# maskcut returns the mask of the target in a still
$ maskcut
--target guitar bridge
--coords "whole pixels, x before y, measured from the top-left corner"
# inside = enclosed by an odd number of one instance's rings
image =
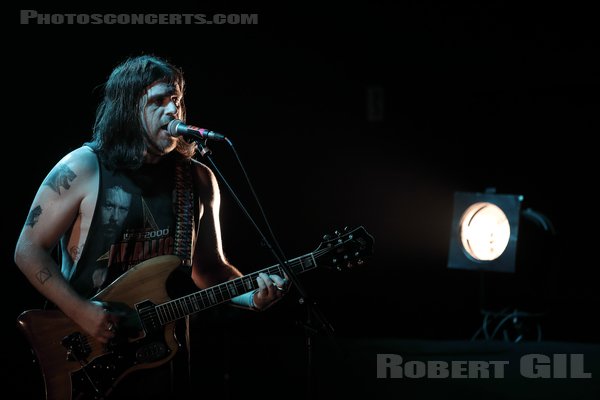
[[[91,348],[87,339],[84,335],[79,332],[75,332],[65,337],[61,340],[61,344],[67,349],[67,361],[80,361],[86,358],[91,352]]]

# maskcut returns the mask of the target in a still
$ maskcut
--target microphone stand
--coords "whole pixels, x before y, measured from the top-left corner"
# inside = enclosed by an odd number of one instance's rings
[[[277,253],[271,244],[245,207],[214,162],[211,156],[212,151],[206,146],[206,140],[203,139],[193,138],[197,145],[201,156],[208,160],[212,168],[217,174],[235,200],[238,205],[254,227],[279,264],[287,275],[300,296],[298,302],[306,307],[306,323],[297,322],[304,328],[307,357],[307,400],[313,399],[314,388],[313,375],[313,337],[321,330],[325,332],[336,348],[339,352],[339,348],[333,337],[334,328],[328,321],[315,300],[309,296],[307,292],[296,275],[285,260]],[[233,145],[228,138],[223,139],[233,148]]]

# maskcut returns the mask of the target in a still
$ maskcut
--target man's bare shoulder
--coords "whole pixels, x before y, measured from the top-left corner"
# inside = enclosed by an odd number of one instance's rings
[[[74,172],[78,176],[84,176],[89,177],[95,175],[98,169],[98,165],[97,156],[89,146],[83,146],[70,152],[61,159],[55,168],[67,168]]]
[[[207,166],[199,161],[192,159],[193,169],[195,173],[194,175],[199,179],[200,179],[203,184],[212,186],[216,182],[216,178],[212,170]]]
[[[215,176],[213,172],[209,167],[202,163],[192,158],[193,173],[197,188],[202,197],[209,198],[213,198],[217,194],[218,196],[218,184]]]
[[[74,193],[73,187],[80,188],[85,191],[89,184],[95,184],[98,168],[98,163],[95,153],[88,147],[84,146],[70,152],[61,159],[52,169],[48,174],[43,182],[42,186],[47,187],[60,196],[66,193]],[[74,191],[81,194],[79,189]]]

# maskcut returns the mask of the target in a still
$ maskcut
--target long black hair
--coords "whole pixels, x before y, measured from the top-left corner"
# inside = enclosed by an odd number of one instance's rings
[[[160,57],[149,55],[144,55],[127,59],[113,70],[104,87],[104,97],[97,109],[92,141],[86,144],[98,152],[102,160],[109,169],[137,169],[142,165],[144,154],[146,148],[144,136],[145,132],[140,116],[140,100],[150,85],[158,81],[179,86],[183,94],[185,81],[181,70]],[[176,151],[185,157],[190,158],[194,152],[194,145],[186,142],[183,138],[179,136]],[[185,122],[185,105],[182,100],[180,107],[181,117]]]

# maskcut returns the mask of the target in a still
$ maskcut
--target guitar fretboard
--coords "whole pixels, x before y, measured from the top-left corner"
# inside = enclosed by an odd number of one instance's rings
[[[274,274],[284,277],[284,269],[278,264],[220,284],[164,303],[156,306],[155,311],[160,324],[164,325],[189,315],[223,303],[229,301],[235,297],[259,288],[256,279],[259,273]],[[312,252],[305,255],[292,259],[287,262],[289,267],[294,273],[299,274],[317,267],[316,258]]]

